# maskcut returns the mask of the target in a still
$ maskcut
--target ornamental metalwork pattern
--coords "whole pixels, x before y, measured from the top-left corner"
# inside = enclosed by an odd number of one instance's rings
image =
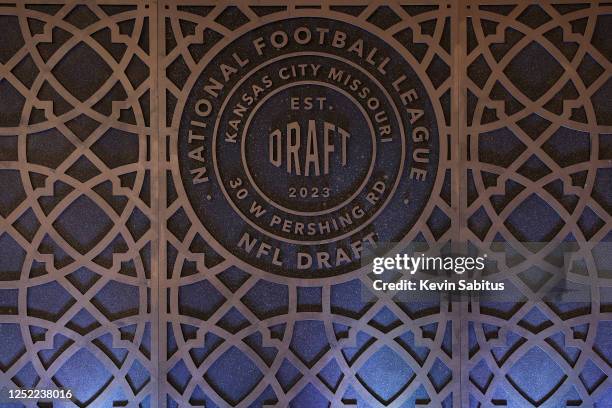
[[[469,387],[462,400],[462,406],[607,406],[610,402],[610,300],[611,180],[610,96],[612,91],[610,73],[612,54],[607,40],[612,19],[610,5],[593,3],[491,4],[468,2],[465,11],[462,54],[465,70],[462,92],[466,99],[462,107],[462,136],[466,154],[463,173],[465,184],[462,194],[464,229],[462,238],[495,253],[498,271],[494,276],[516,294],[513,299],[503,302],[473,299],[464,304],[462,375]],[[494,247],[504,242],[502,250]]]
[[[301,1],[90,1],[21,1],[0,5],[0,384],[0,406],[133,407],[365,407],[610,406],[612,351],[611,231],[612,193],[612,48],[612,5],[604,2],[556,1]],[[283,99],[287,89],[301,89],[303,96],[322,88],[331,101],[358,100],[340,81],[324,83],[306,71],[311,63],[327,70],[331,60],[354,78],[364,79],[398,117],[408,141],[387,157],[375,138],[366,150],[347,150],[349,156],[384,157],[429,172],[424,184],[407,185],[400,174],[387,206],[366,215],[362,232],[350,231],[365,244],[368,231],[387,232],[397,242],[488,254],[489,280],[506,283],[504,298],[441,295],[425,299],[374,292],[367,267],[351,261],[327,274],[276,273],[272,248],[247,257],[224,240],[241,229],[263,232],[249,237],[257,246],[265,238],[297,241],[288,231],[271,232],[227,196],[230,212],[211,206],[223,200],[227,185],[215,191],[192,181],[223,176],[231,166],[209,151],[184,149],[187,137],[208,144],[205,94],[220,105],[259,81],[265,100]],[[254,153],[244,152],[246,173],[267,203],[294,213],[325,213],[328,203],[310,197],[291,201],[277,194],[295,174],[282,176],[257,166],[266,159],[253,141]],[[357,160],[346,176],[324,179],[343,193],[329,197],[329,207],[358,201],[357,187],[368,166]],[[62,402],[8,401],[9,388],[70,388],[74,398]],[[263,67],[275,74],[285,61],[306,66],[285,85],[266,95]],[[252,122],[267,137],[267,118],[286,118],[276,105],[262,103]],[[360,118],[340,123],[346,130],[369,122],[367,98]],[[205,170],[185,167],[186,159],[205,161],[208,153],[216,163]],[[418,107],[424,111],[424,123],[401,116]],[[420,97],[392,93],[410,82]],[[227,88],[205,80],[224,71]],[[245,45],[263,44],[264,56],[246,52]],[[372,179],[392,171],[372,164]],[[406,82],[395,81],[400,65],[406,65]],[[326,153],[341,160],[340,149]],[[334,43],[333,30],[345,32]],[[333,173],[345,163],[331,164]]]
[[[1,71],[0,78],[0,184],[2,188],[0,203],[0,317],[2,406],[9,404],[7,389],[24,388],[52,389],[59,387],[73,390],[72,406],[108,406],[112,403],[151,407],[157,385],[152,379],[156,369],[156,244],[154,168],[155,148],[155,117],[151,116],[155,78],[150,71],[155,64],[155,54],[151,46],[151,24],[155,24],[154,10],[144,4],[20,4],[0,4]]]
[[[182,85],[193,83],[215,53],[231,45],[231,40],[270,24],[281,29],[287,19],[325,18],[363,28],[392,44],[413,66],[423,81],[437,112],[441,152],[447,153],[451,142],[451,9],[445,5],[427,6],[403,6],[397,5],[288,7],[236,5],[208,7],[196,4],[166,2],[159,13],[164,25],[160,71],[166,72],[160,86],[161,144],[163,152],[161,197],[166,206],[163,219],[168,229],[159,238],[166,243],[159,254],[167,271],[160,282],[160,290],[167,302],[160,315],[166,327],[161,334],[161,343],[165,346],[159,368],[166,373],[161,387],[169,407],[180,407],[185,401],[206,406],[352,406],[403,406],[411,403],[450,407],[458,394],[458,349],[453,339],[458,337],[458,320],[448,299],[416,304],[374,294],[368,277],[363,273],[312,279],[272,275],[242,262],[203,235],[203,228],[185,194],[177,159],[177,129],[190,88]],[[419,239],[432,243],[449,239],[451,235],[451,157],[441,153],[435,187],[415,227],[410,230],[408,240]]]

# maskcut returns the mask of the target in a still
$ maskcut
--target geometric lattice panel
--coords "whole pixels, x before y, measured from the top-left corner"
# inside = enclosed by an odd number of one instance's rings
[[[150,406],[155,399],[156,329],[154,289],[156,244],[153,145],[155,119],[150,115],[155,79],[150,71],[155,57],[150,42],[155,13],[144,4],[26,4],[0,5],[0,187],[0,316],[2,404],[7,403],[7,389],[72,389],[74,406]]]
[[[181,166],[181,141],[187,138],[182,132],[192,99],[190,87],[201,87],[199,76],[217,66],[216,54],[228,49],[243,55],[248,52],[249,43],[235,45],[235,41],[267,35],[270,26],[289,31],[295,26],[283,22],[294,16],[314,33],[316,23],[325,24],[331,40],[334,28],[350,24],[372,32],[394,44],[400,55],[421,75],[432,104],[427,113],[436,117],[440,152],[446,152],[451,139],[450,54],[451,9],[444,4],[432,6],[338,7],[327,5],[303,9],[293,6],[204,6],[194,3],[165,2],[160,10],[163,34],[160,93],[164,102],[160,104],[161,129],[166,168],[161,197],[167,206],[163,220],[167,229],[161,236],[167,272],[159,284],[167,304],[161,315],[166,328],[161,332],[162,358],[159,371],[165,374],[161,387],[169,408],[189,403],[195,406],[274,406],[281,407],[356,406],[452,406],[458,399],[458,350],[452,339],[458,336],[458,321],[447,297],[420,304],[375,293],[364,269],[331,277],[283,277],[238,259],[240,248],[225,249],[219,240],[225,232],[219,230],[209,238],[202,233],[206,219],[200,221],[198,211],[205,211],[204,217],[222,217],[197,205],[189,194],[190,178]],[[451,157],[440,153],[436,177],[430,177],[433,190],[405,240],[420,239],[431,244],[448,241],[452,232],[448,213],[452,215],[450,191]],[[320,60],[323,71],[330,46],[308,47],[304,53]],[[226,99],[225,89],[239,88],[230,78],[218,99]],[[277,56],[294,64],[302,63],[299,56]],[[324,83],[320,75],[312,77],[313,84]],[[339,60],[349,54],[346,50],[337,53]],[[340,182],[331,181],[332,189],[342,187]],[[215,201],[214,192],[209,192],[209,201]],[[273,68],[269,76],[276,81]],[[252,60],[258,55],[245,54]],[[249,70],[257,63],[251,60]]]
[[[466,154],[464,197],[467,240],[489,250],[502,242],[503,249],[497,251],[495,280],[503,281],[514,293],[503,301],[496,302],[491,299],[472,299],[463,306],[467,318],[464,324],[462,368],[466,386],[462,406],[487,406],[491,404],[510,406],[608,406],[611,402],[609,345],[611,324],[609,261],[612,211],[610,109],[612,52],[608,40],[611,34],[612,7],[602,4],[511,3],[500,5],[470,1],[465,7],[465,72],[464,139]]]

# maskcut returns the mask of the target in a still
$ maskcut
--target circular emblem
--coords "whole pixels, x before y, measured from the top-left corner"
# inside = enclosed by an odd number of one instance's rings
[[[364,251],[401,240],[415,224],[428,200],[436,176],[439,145],[435,114],[425,88],[410,65],[394,48],[372,33],[345,22],[318,17],[301,17],[268,24],[241,36],[219,51],[205,67],[195,83],[185,105],[179,131],[178,161],[185,191],[192,206],[211,238],[228,252],[255,268],[279,275],[301,278],[317,278],[338,275],[359,268]]]

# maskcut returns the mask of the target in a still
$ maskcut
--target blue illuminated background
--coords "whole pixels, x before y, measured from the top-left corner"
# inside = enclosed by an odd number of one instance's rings
[[[612,256],[607,246],[612,240],[612,84],[612,4],[587,2],[391,2],[379,5],[330,5],[303,10],[285,6],[194,4],[171,1],[104,2],[0,3],[0,407],[83,407],[345,407],[491,407],[611,407],[612,333]],[[227,35],[259,19],[279,19],[310,11],[361,25],[389,38],[411,58],[435,97],[440,133],[450,148],[441,154],[438,182],[427,211],[411,233],[415,241],[442,244],[458,237],[490,252],[497,269],[490,279],[504,279],[517,301],[435,299],[421,302],[374,296],[363,279],[337,279],[323,285],[305,281],[273,282],[238,268],[215,252],[201,235],[177,184],[181,182],[173,166],[178,101],[185,98],[184,84],[197,73],[207,52]],[[73,400],[50,403],[8,401],[8,388],[71,388]],[[562,280],[555,279],[560,243],[575,244],[574,261]],[[576,300],[547,295],[550,291],[588,293]],[[534,254],[520,242],[552,243]],[[506,252],[494,252],[492,242],[509,243]]]

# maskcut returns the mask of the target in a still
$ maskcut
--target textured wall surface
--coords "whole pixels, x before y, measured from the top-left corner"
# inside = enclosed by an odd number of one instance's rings
[[[612,406],[612,41],[612,3],[600,2],[457,1],[304,2],[106,1],[0,3],[0,407],[31,407],[365,407]],[[365,217],[363,233],[373,231],[393,242],[417,241],[433,247],[469,242],[468,251],[486,251],[494,271],[486,278],[506,284],[509,300],[441,295],[423,300],[371,291],[371,278],[358,263],[309,274],[286,273],[230,247],[225,241],[249,228],[271,237],[253,218],[217,206],[227,191],[195,183],[187,159],[197,156],[186,142],[208,79],[226,62],[228,71],[248,59],[256,68],[227,72],[226,86],[216,91],[219,105],[263,70],[283,61],[324,64],[333,59],[380,88],[381,99],[398,109],[397,126],[413,131],[391,82],[364,58],[316,45],[276,50],[268,42],[267,55],[248,54],[244,45],[274,32],[311,24],[345,31],[393,57],[385,67],[389,76],[405,68],[410,83],[420,92],[425,123],[430,133],[426,183],[415,185],[399,182],[386,207]],[[401,180],[420,145],[412,143],[388,151],[376,146],[382,168],[374,167],[371,178],[394,173],[383,164],[398,163],[397,179]],[[8,400],[8,389],[73,389],[73,400],[52,403]],[[286,179],[259,169],[257,149],[249,159],[255,182],[275,202]],[[343,190],[334,198],[357,202],[358,166],[351,176],[325,178],[331,188]],[[280,203],[305,216],[326,204],[313,199]],[[208,169],[210,177],[239,168],[220,147],[227,160]],[[326,84],[334,98],[353,98],[333,84]],[[332,114],[351,127],[355,112]],[[262,105],[273,123],[281,106]],[[570,267],[559,274],[559,263],[571,255]],[[298,86],[313,86],[313,77]]]

